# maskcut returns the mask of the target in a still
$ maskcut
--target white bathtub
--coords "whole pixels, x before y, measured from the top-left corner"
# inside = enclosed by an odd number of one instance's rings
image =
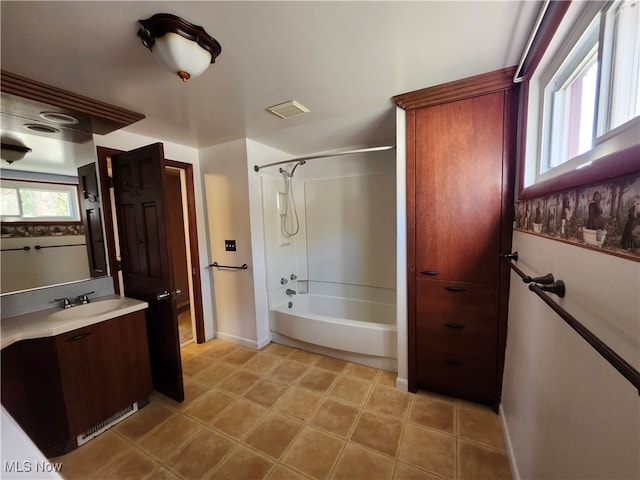
[[[273,341],[300,348],[391,371],[397,371],[397,334],[395,305],[362,300],[307,294],[299,294],[271,309],[270,326]],[[293,305],[289,309],[288,301]]]

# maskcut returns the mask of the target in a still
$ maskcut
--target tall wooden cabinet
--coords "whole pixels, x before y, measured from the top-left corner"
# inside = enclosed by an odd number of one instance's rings
[[[414,392],[420,388],[498,406],[500,401],[507,321],[509,270],[499,256],[510,251],[516,138],[517,88],[512,82],[514,68],[509,68],[397,96],[393,100],[406,111],[407,150],[407,237],[409,336],[409,389]]]

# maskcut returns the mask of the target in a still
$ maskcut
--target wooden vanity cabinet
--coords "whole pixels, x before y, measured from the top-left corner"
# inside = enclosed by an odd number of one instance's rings
[[[145,405],[153,389],[151,379],[144,310],[132,313],[52,337],[20,341],[2,350],[2,404],[45,455],[54,456],[68,452],[77,446],[75,438],[136,402]]]
[[[394,97],[397,104],[406,110],[407,154],[407,229],[409,390],[421,388],[488,404],[497,408],[500,401],[506,337],[509,277],[509,269],[500,259],[500,254],[510,252],[516,139],[517,87],[512,83],[513,67]]]

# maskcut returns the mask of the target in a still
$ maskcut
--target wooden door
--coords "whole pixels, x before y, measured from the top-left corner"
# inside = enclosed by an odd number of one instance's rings
[[[101,207],[101,201],[99,193],[95,162],[77,168],[81,192],[80,196],[81,202],[81,213],[83,224],[85,228],[86,243],[91,277],[102,277],[107,275],[107,262],[105,248],[105,243],[102,226]]]
[[[415,173],[416,203],[416,273],[418,277],[469,282],[497,284],[499,279],[502,194],[502,169],[504,92],[495,93],[416,110],[416,169]]]
[[[124,295],[148,302],[147,319],[147,328],[153,383],[156,390],[178,401],[184,401],[184,395],[178,329],[176,297],[178,293],[175,288],[171,260],[171,242],[165,206],[165,195],[164,154],[162,144],[158,143],[120,154],[112,156],[112,165],[116,208],[122,263]]]

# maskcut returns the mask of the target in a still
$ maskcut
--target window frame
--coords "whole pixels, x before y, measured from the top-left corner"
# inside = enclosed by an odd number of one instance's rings
[[[82,224],[81,213],[80,189],[78,184],[73,183],[57,182],[11,178],[4,178],[0,178],[3,187],[7,186],[19,188],[27,188],[27,184],[32,184],[35,186],[43,186],[43,190],[53,190],[64,191],[68,193],[71,200],[71,205],[72,215],[69,217],[55,217],[49,216],[29,217],[10,215],[0,215],[0,223],[14,225],[52,224],[59,225],[75,225]]]
[[[640,128],[640,118],[637,117],[595,139],[593,149],[570,160],[560,167],[555,175],[542,178],[536,175],[537,181],[525,186],[526,177],[531,175],[531,169],[537,170],[541,164],[539,158],[541,123],[540,112],[532,113],[533,109],[540,109],[541,80],[538,71],[541,63],[550,46],[558,50],[559,39],[556,34],[573,2],[550,2],[522,65],[522,85],[519,110],[518,184],[517,199],[527,199],[636,172],[640,169],[640,145],[636,134]],[[589,2],[590,12],[584,13],[587,8],[583,9],[572,19],[568,32],[581,15],[591,15],[592,20],[598,12],[602,12],[601,22],[607,21],[607,11],[614,2]],[[596,107],[596,117],[601,116],[602,99]],[[599,38],[599,48],[603,49],[603,38]],[[582,31],[573,32],[574,37],[582,35]]]

